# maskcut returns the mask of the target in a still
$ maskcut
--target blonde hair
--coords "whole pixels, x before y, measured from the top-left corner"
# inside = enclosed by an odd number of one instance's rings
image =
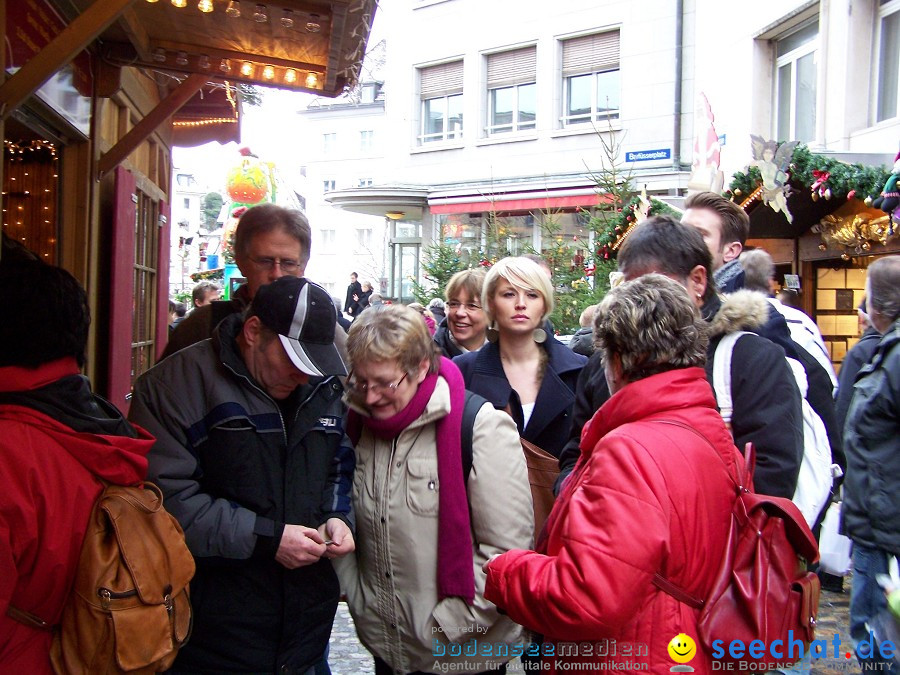
[[[485,276],[484,268],[472,268],[455,273],[450,279],[445,290],[445,297],[447,301],[450,301],[461,292],[466,294],[473,300],[479,300],[481,295]]]
[[[399,305],[378,305],[367,308],[351,325],[347,339],[347,350],[351,367],[362,362],[375,362],[396,361],[404,372],[411,375],[417,371],[423,360],[430,360],[429,372],[438,372],[440,360],[440,352],[420,314],[407,306]]]
[[[555,305],[553,289],[547,275],[538,264],[531,260],[523,257],[508,257],[500,260],[493,265],[485,278],[481,298],[483,308],[490,324],[493,320],[489,300],[493,295],[502,278],[518,289],[536,291],[543,297],[545,309],[542,319],[542,324],[552,314]]]
[[[708,340],[706,325],[684,287],[661,274],[647,274],[611,290],[599,304],[594,321],[594,347],[602,351],[605,363],[614,354],[620,357],[624,380],[632,382],[670,370],[705,365]]]

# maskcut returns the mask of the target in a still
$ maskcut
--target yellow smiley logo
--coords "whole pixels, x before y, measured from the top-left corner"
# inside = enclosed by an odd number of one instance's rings
[[[667,649],[670,658],[677,663],[684,664],[692,660],[696,654],[696,645],[693,639],[687,634],[680,633],[669,642]]]

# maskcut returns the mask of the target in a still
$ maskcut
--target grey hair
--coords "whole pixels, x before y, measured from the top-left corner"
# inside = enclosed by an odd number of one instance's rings
[[[602,352],[605,363],[615,354],[620,357],[624,379],[630,383],[665,371],[705,365],[708,340],[706,325],[684,287],[667,277],[653,273],[622,284],[609,292],[601,302],[596,312],[594,322],[594,335],[595,347]]]
[[[416,372],[423,360],[429,360],[429,372],[437,372],[440,365],[440,350],[434,342],[421,315],[409,307],[397,304],[371,306],[360,314],[351,325],[347,339],[347,351],[352,368],[363,362],[376,362],[395,361],[404,372],[410,375]]]
[[[775,276],[775,264],[770,254],[760,248],[742,252],[739,258],[741,267],[744,271],[744,288],[760,292],[768,296],[772,293],[770,282]]]
[[[890,255],[874,261],[868,267],[868,278],[869,292],[868,303],[873,313],[877,312],[885,319],[892,323],[900,317],[900,255]]]

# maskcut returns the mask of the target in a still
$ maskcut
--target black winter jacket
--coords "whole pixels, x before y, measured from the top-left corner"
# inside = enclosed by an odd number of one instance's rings
[[[575,401],[575,389],[579,374],[587,360],[584,356],[576,354],[554,338],[549,336],[543,347],[548,351],[548,362],[528,425],[523,428],[524,415],[518,395],[511,387],[503,370],[498,344],[487,343],[478,351],[464,354],[453,359],[463,375],[466,389],[485,397],[498,409],[505,409],[509,404],[521,436],[558,458],[570,434],[572,408]]]
[[[875,328],[871,327],[864,332],[859,341],[847,353],[841,364],[841,368],[838,377],[838,388],[835,400],[835,414],[838,427],[843,435],[848,410],[852,399],[854,382],[859,371],[872,357],[882,337]]]
[[[350,494],[354,464],[352,448],[343,431],[342,386],[337,378],[313,378],[279,406],[248,373],[235,341],[243,320],[234,314],[222,321],[213,338],[179,351],[143,375],[136,384],[129,416],[158,439],[149,457],[149,478],[163,489],[166,508],[179,520],[198,567],[190,588],[195,621],[191,641],[180,652],[173,669],[188,672],[304,672],[324,656],[339,595],[338,579],[328,559],[289,571],[274,559],[286,523],[316,528],[333,516],[350,522]]]
[[[803,452],[803,426],[800,393],[781,348],[764,338],[752,334],[736,342],[732,357],[732,386],[733,404],[732,431],[737,447],[742,450],[746,442],[753,442],[756,450],[757,463],[754,475],[755,488],[762,494],[793,498]],[[742,292],[727,297],[724,303],[715,295],[703,306],[703,314],[711,323],[711,336],[706,367],[707,379],[712,384],[713,357],[718,343],[725,334],[737,330],[753,330],[766,320],[768,303],[761,295]],[[579,378],[571,433],[560,458],[561,477],[556,488],[575,465],[580,455],[580,436],[583,426],[609,397],[600,352],[591,357]]]
[[[882,337],[870,361],[860,369],[853,387],[853,395],[846,421],[845,435],[847,462],[847,474],[844,484],[844,501],[841,512],[842,532],[855,541],[900,556],[900,440],[900,320],[897,320]]]
[[[463,353],[459,346],[452,340],[447,320],[445,317],[439,324],[433,337],[434,342],[438,345],[444,356],[451,359]]]

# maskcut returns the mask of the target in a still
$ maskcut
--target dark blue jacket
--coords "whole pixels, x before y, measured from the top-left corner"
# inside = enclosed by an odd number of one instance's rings
[[[452,359],[462,372],[467,389],[486,398],[498,409],[504,409],[508,405],[522,437],[558,458],[569,436],[578,375],[588,359],[581,355],[576,354],[551,336],[543,345],[548,354],[548,362],[528,425],[523,429],[523,413],[518,394],[512,390],[503,369],[498,345],[489,343],[476,352],[470,352]]]

